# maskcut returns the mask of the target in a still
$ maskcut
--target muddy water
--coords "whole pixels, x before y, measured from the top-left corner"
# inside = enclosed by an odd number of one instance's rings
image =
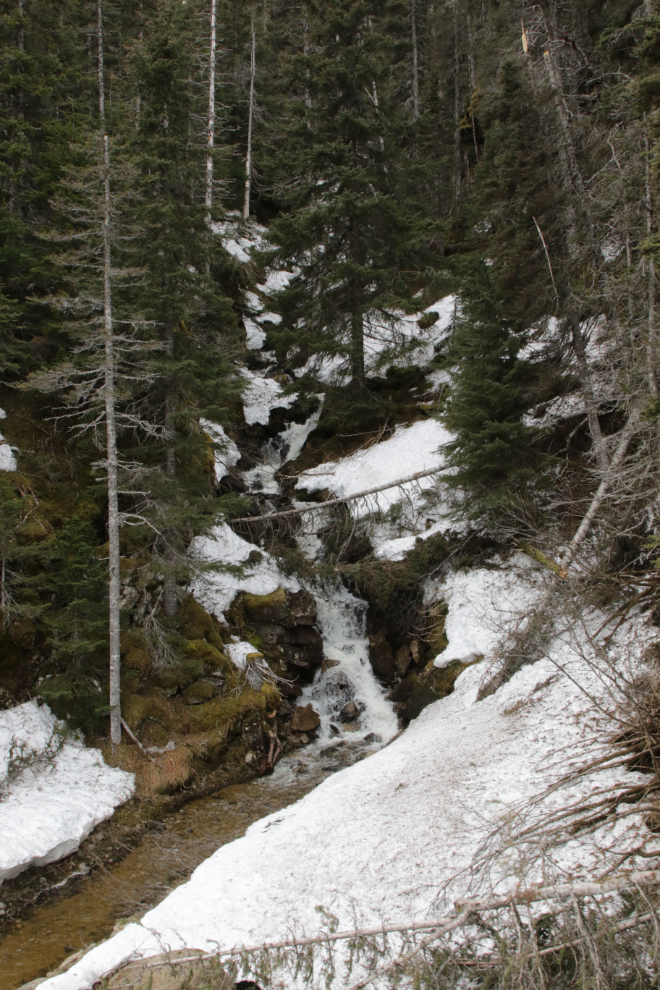
[[[192,802],[166,820],[156,833],[151,833],[120,862],[111,867],[93,872],[89,878],[75,880],[59,897],[33,909],[23,920],[23,927],[13,929],[0,940],[0,990],[14,990],[21,985],[54,969],[71,953],[109,936],[118,919],[143,914],[166,896],[169,890],[188,879],[193,870],[219,847],[243,835],[250,824],[304,796],[330,773],[360,756],[359,750],[349,753],[346,747],[314,757],[310,754],[302,758],[282,761],[273,776],[222,789],[212,796]]]

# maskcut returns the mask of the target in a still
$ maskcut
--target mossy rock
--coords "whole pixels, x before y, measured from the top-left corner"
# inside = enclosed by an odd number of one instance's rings
[[[196,639],[189,642],[185,649],[186,654],[189,659],[201,664],[205,673],[212,673],[217,671],[221,671],[227,674],[233,671],[233,667],[229,659],[226,655],[204,639]]]
[[[229,633],[212,618],[192,596],[187,596],[178,608],[177,620],[183,636],[188,640],[205,640],[213,646],[222,653],[224,644],[223,635],[228,641]]]
[[[172,732],[187,732],[189,727],[188,709],[180,698],[176,699],[166,699],[155,687],[150,687],[144,695],[130,694],[122,698],[122,714],[130,728],[134,731],[138,731],[149,718]]]
[[[477,658],[471,662],[465,663],[460,660],[453,661],[444,668],[436,668],[432,660],[420,674],[411,673],[390,693],[391,700],[401,703],[400,714],[406,723],[417,717],[429,705],[453,693],[455,683],[460,674],[466,669],[481,658]]]
[[[250,594],[243,594],[242,605],[249,620],[252,624],[269,623],[274,623],[282,625],[291,624],[291,618],[289,612],[287,592],[283,588],[279,588],[270,594],[262,596]]]
[[[163,691],[167,695],[175,694],[178,691],[180,678],[178,672],[172,669],[157,670],[151,677],[150,680],[152,684]]]
[[[429,329],[437,323],[439,319],[439,313],[435,311],[429,311],[431,312],[424,313],[417,322],[417,325],[423,330]]]
[[[198,705],[210,701],[218,692],[218,686],[209,681],[201,680],[194,683],[187,688],[183,694],[183,700],[188,705]]]
[[[280,705],[280,694],[270,685],[264,684],[259,692],[247,686],[238,695],[230,693],[203,704],[197,705],[189,710],[191,731],[199,733],[206,732],[217,732],[230,723],[235,726],[252,713],[264,714]]]
[[[141,630],[137,629],[130,629],[122,632],[121,637],[122,668],[138,671],[143,674],[148,674],[151,670],[152,666],[151,657],[143,635]]]
[[[131,669],[121,673],[121,690],[122,694],[134,694],[139,688],[141,679],[139,673]]]

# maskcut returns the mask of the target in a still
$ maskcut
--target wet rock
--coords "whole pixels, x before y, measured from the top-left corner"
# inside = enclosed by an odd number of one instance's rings
[[[336,724],[332,723],[330,723],[330,733],[332,736],[336,736],[340,734],[340,729]]]
[[[276,713],[279,718],[287,718],[294,714],[294,706],[291,705],[290,702],[284,699],[281,704]]]
[[[253,625],[267,623],[286,625],[290,622],[287,595],[285,589],[279,588],[273,593],[263,596],[255,595],[247,593],[243,595],[242,604],[248,619]]]
[[[371,732],[364,736],[363,742],[368,743],[378,743],[376,744],[382,743],[382,738],[378,733]]]
[[[388,682],[394,680],[395,674],[394,658],[389,644],[386,638],[386,630],[383,628],[369,638],[370,649],[369,656],[372,668],[379,679]]]
[[[272,646],[285,639],[286,630],[283,625],[272,623],[263,623],[256,626],[256,632],[260,635],[265,646]]]
[[[359,717],[360,713],[360,708],[354,700],[350,700],[346,705],[344,705],[340,712],[340,717],[342,721],[347,722],[353,721]]]
[[[406,675],[412,661],[411,647],[409,643],[404,643],[397,651],[394,660],[394,665],[396,673],[402,680]]]
[[[344,722],[343,727],[344,731],[349,732],[357,732],[361,730],[362,726],[360,720],[356,720],[352,721]]]
[[[340,661],[332,659],[324,659],[321,665],[321,669],[322,673],[325,673],[332,668],[336,667],[340,665]]]
[[[304,744],[302,745],[307,745],[310,741],[310,737],[305,733],[303,733],[299,735],[300,742]]]
[[[306,707],[296,706],[295,710],[291,719],[290,727],[293,732],[301,732],[303,733],[312,731],[316,729],[320,726],[320,717],[313,709],[310,702]]]
[[[302,688],[296,679],[290,679],[287,674],[287,680],[278,683],[278,691],[283,697],[292,700],[294,700],[302,694]]]
[[[314,628],[310,626],[299,626],[286,630],[286,642],[283,647],[283,652],[287,663],[310,670],[318,668],[323,663],[323,642],[320,633]]]
[[[312,595],[302,590],[294,594],[291,594],[289,604],[291,616],[296,625],[315,625],[317,616],[316,613],[316,604]]]

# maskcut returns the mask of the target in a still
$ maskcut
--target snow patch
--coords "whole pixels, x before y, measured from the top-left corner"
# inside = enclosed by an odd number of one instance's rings
[[[0,881],[14,877],[31,865],[45,865],[72,853],[97,825],[111,816],[115,808],[130,798],[134,791],[134,775],[105,765],[100,750],[85,748],[80,740],[64,734],[64,725],[54,717],[48,706],[32,701],[0,713]]]
[[[248,317],[244,317],[244,322],[246,333],[246,345],[249,350],[260,350],[264,343],[266,336],[266,332],[253,320]]]
[[[390,439],[373,445],[365,450],[360,450],[338,462],[329,462],[300,475],[296,488],[312,491],[327,489],[338,497],[345,497],[411,476],[416,473],[442,467],[444,463],[444,456],[440,448],[451,439],[451,435],[437,420],[424,420],[408,426],[398,427]],[[353,503],[353,511],[357,518],[365,516],[377,509],[383,512],[415,491],[416,483],[412,481],[405,486],[393,488]]]
[[[0,432],[0,471],[9,472],[17,471],[17,462],[12,449]],[[4,409],[0,408],[0,420],[6,419],[6,413]]]
[[[248,383],[243,394],[243,403],[245,419],[248,425],[260,424],[267,425],[273,408],[289,408],[296,400],[298,394],[284,395],[281,386],[275,380],[263,377],[243,367],[241,371]]]
[[[239,591],[260,595],[270,594],[280,587],[293,592],[301,590],[297,579],[282,574],[274,558],[266,552],[239,536],[224,522],[213,529],[210,535],[196,538],[191,545],[191,555],[205,565],[217,565],[218,570],[208,566],[194,582],[191,589],[197,601],[220,621],[225,621],[224,613]],[[248,560],[252,553],[253,561]]]
[[[217,484],[229,473],[230,468],[235,466],[242,457],[234,441],[227,437],[222,426],[205,419],[200,419],[200,425],[220,449],[215,449],[215,475]]]

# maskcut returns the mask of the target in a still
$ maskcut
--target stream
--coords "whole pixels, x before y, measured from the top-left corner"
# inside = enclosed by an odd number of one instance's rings
[[[305,690],[300,704],[311,702],[322,718],[318,741],[279,762],[273,775],[222,789],[212,796],[193,801],[165,819],[121,861],[68,883],[59,896],[35,907],[24,917],[21,927],[16,926],[0,939],[0,990],[12,990],[57,968],[71,954],[109,937],[118,919],[142,915],[188,878],[197,866],[221,846],[242,836],[252,823],[300,799],[329,775],[370,754],[394,735],[398,726],[391,704],[385,700],[383,688],[377,683],[368,660],[368,643],[365,633],[365,604],[341,587],[317,592],[318,624],[323,635],[325,656],[336,665],[318,674]],[[349,699],[354,699],[361,709],[360,732],[336,732],[337,713]]]

